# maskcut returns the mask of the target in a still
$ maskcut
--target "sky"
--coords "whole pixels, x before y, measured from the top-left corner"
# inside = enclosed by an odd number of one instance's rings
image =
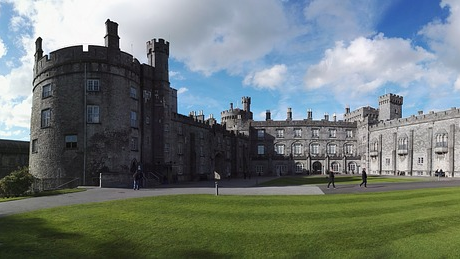
[[[347,105],[352,111],[366,105],[378,108],[378,97],[389,92],[404,96],[403,118],[422,112],[447,110],[460,104],[460,0],[213,0],[0,0],[0,139],[29,140],[32,87],[32,72],[36,38],[41,36],[45,55],[57,49],[77,45],[104,45],[105,21],[109,19],[118,23],[121,50],[130,53],[142,63],[146,63],[146,41],[162,38],[170,42],[170,86],[178,90],[178,113],[187,115],[192,111],[202,111],[207,118],[211,114],[220,122],[220,113],[230,108],[230,102],[237,108],[242,108],[241,97],[250,96],[254,120],[265,120],[265,112],[270,109],[272,120],[286,120],[287,109],[291,107],[293,119],[306,119],[308,109],[312,110],[314,119],[323,119],[325,112],[342,120]]]

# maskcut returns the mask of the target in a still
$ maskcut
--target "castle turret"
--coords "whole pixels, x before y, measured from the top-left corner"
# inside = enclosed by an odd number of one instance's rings
[[[379,120],[382,121],[392,120],[395,119],[402,118],[402,113],[403,97],[401,96],[389,93],[390,94],[386,94],[379,97]]]
[[[169,81],[169,66],[168,62],[169,56],[169,43],[163,39],[154,39],[146,43],[147,49],[148,64],[153,67],[155,67],[155,79],[158,80]]]

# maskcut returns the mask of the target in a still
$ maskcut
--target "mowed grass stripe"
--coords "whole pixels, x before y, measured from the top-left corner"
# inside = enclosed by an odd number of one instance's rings
[[[456,258],[460,251],[460,188],[439,188],[392,192],[339,195],[304,196],[238,196],[178,195],[133,199],[63,207],[0,218],[0,258],[53,258],[73,257],[96,258]]]

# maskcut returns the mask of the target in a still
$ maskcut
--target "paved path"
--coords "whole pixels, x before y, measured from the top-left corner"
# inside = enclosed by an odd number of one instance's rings
[[[60,195],[30,198],[14,201],[4,202],[0,202],[0,217],[41,209],[94,202],[99,202],[132,198],[180,194],[207,194],[216,195],[215,182],[207,181],[205,182],[186,183],[150,189],[143,189],[136,191],[130,189],[112,188],[84,187],[87,191]],[[454,179],[443,179],[443,181],[429,181],[406,183],[383,183],[375,184],[369,183],[367,188],[361,188],[357,185],[345,184],[336,184],[336,189],[327,189],[326,184],[282,187],[253,187],[258,183],[274,179],[269,177],[248,180],[238,179],[233,179],[229,181],[224,180],[219,182],[219,195],[311,195],[334,194],[357,193],[390,191],[423,188],[435,188],[456,186],[460,186],[460,180]]]

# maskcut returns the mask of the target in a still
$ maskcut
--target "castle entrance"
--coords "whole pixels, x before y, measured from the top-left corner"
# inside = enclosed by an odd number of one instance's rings
[[[313,163],[312,166],[312,173],[315,174],[321,174],[322,172],[322,166],[321,162],[317,161]]]

